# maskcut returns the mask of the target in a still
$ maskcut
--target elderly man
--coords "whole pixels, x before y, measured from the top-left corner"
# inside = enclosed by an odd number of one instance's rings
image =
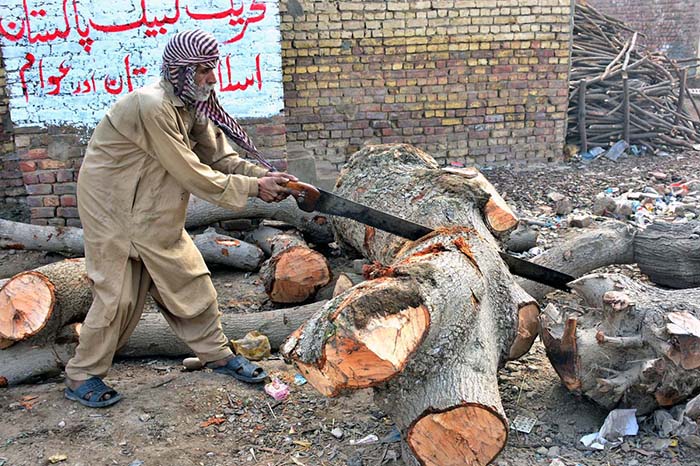
[[[66,397],[89,407],[106,407],[120,400],[122,396],[102,381],[111,366],[115,351],[126,343],[138,323],[148,291],[161,306],[162,313],[174,332],[208,366],[245,382],[260,383],[267,377],[264,371],[241,356],[233,356],[221,326],[215,291],[207,267],[184,227],[187,206],[190,193],[223,207],[241,210],[246,204],[247,198],[256,196],[267,202],[280,201],[290,193],[285,184],[295,177],[271,170],[240,126],[221,107],[214,92],[216,81],[214,70],[219,55],[217,40],[201,29],[176,33],[165,47],[161,80],[124,96],[107,113],[96,128],[87,148],[78,181],[78,207],[83,226],[87,272],[93,283],[93,303],[85,319],[76,353],[66,366]],[[263,161],[266,168],[244,161],[232,150],[225,135]]]

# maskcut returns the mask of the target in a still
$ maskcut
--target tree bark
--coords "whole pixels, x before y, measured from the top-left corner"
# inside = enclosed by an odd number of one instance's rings
[[[78,257],[84,255],[83,230],[75,227],[61,227],[43,226],[14,222],[0,219],[0,249],[21,249],[38,250],[59,253],[67,256]],[[193,236],[193,240],[207,264],[227,266],[247,271],[257,271],[264,259],[264,255],[256,246],[225,235],[218,234],[211,227],[201,234]]]
[[[647,275],[654,283],[671,288],[687,288],[700,287],[700,222],[696,221],[683,224],[675,224],[659,222],[650,225],[644,230],[636,233],[634,245],[635,259],[641,271]]]
[[[357,153],[345,167],[338,182],[337,194],[436,229],[433,233],[413,242],[340,218],[332,220],[338,243],[378,262],[370,280],[361,283],[328,302],[313,318],[291,336],[282,349],[318,391],[333,397],[348,389],[375,387],[375,400],[402,431],[409,464],[439,466],[488,464],[506,443],[508,426],[498,392],[496,371],[502,363],[527,351],[536,336],[538,305],[519,287],[498,255],[499,244],[493,234],[502,235],[514,227],[518,220],[494,200],[476,169],[453,172],[440,169],[432,158],[414,147],[403,145],[370,146]]]
[[[668,291],[640,283],[620,274],[591,274],[572,282],[572,286],[592,308],[583,314],[573,313],[564,315],[555,311],[541,314],[541,336],[550,360],[567,388],[573,392],[585,395],[608,409],[619,407],[634,407],[639,415],[651,412],[659,407],[668,407],[687,399],[700,388],[700,288]]]
[[[265,252],[269,251],[271,256],[262,266],[260,273],[266,292],[272,301],[276,303],[301,303],[313,297],[317,291],[331,280],[331,273],[330,266],[326,258],[318,252],[311,249],[301,236],[295,231],[286,232],[272,227],[261,227],[253,232],[250,236],[251,240],[256,242]]]
[[[298,208],[293,198],[289,198],[279,203],[268,203],[256,198],[250,198],[245,208],[240,211],[234,211],[217,206],[191,195],[187,211],[186,228],[213,224],[219,221],[234,219],[253,218],[271,219],[284,222],[296,228],[311,242],[319,244],[326,244],[333,241],[333,233],[326,217],[316,212],[308,213],[303,211]]]

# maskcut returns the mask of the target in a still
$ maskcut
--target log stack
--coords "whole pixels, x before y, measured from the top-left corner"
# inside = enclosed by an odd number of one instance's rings
[[[346,390],[375,386],[375,401],[397,423],[404,437],[404,457],[409,463],[434,466],[488,464],[506,444],[508,425],[498,392],[497,369],[506,361],[527,352],[537,333],[538,305],[516,283],[498,254],[500,237],[516,226],[517,219],[484,178],[474,169],[454,171],[442,170],[430,156],[408,145],[371,146],[356,153],[341,173],[335,193],[435,229],[433,233],[413,242],[343,218],[332,219],[337,243],[360,252],[375,263],[372,280],[364,281],[330,301],[289,339],[282,349],[317,390],[332,397]]]
[[[653,152],[661,150],[688,150],[700,142],[700,121],[689,115],[684,108],[687,103],[695,105],[686,85],[687,69],[682,69],[663,54],[642,51],[639,35],[615,19],[600,13],[588,4],[577,3],[575,7],[570,83],[567,142],[581,147],[582,153],[594,146],[606,146],[620,140]],[[696,115],[700,115],[696,106]]]

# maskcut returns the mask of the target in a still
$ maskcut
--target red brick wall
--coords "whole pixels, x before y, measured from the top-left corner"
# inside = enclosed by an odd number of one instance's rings
[[[694,58],[698,56],[698,44],[700,40],[700,2],[696,0],[588,0],[588,4],[593,6],[601,12],[615,17],[624,21],[629,27],[646,35],[646,37],[640,37],[641,44],[653,50],[661,50],[673,58]]]
[[[478,163],[543,161],[558,158],[563,147],[568,96],[569,44],[572,7],[570,0],[507,0],[361,1],[289,0],[281,4],[283,64],[288,150],[313,155],[320,173],[332,177],[349,155],[367,143],[407,142],[422,148],[442,162]]]

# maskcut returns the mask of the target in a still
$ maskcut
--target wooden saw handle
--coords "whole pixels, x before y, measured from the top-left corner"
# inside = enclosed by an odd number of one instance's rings
[[[299,208],[304,211],[308,212],[312,212],[316,209],[320,196],[320,191],[314,186],[306,183],[295,181],[288,181],[284,186],[292,190],[293,190],[292,195],[295,199]]]

